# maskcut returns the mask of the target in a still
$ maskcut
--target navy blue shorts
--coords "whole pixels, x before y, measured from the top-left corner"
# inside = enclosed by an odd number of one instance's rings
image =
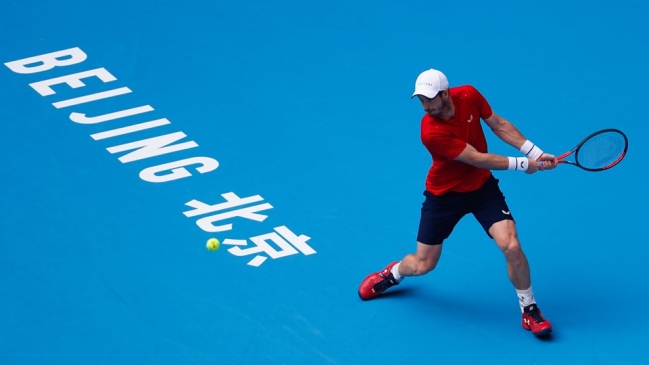
[[[488,231],[493,224],[503,220],[514,220],[512,215],[506,203],[505,198],[498,185],[498,180],[492,174],[480,189],[471,192],[463,193],[452,192],[439,196],[434,195],[428,191],[424,191],[425,200],[422,206],[417,241],[429,245],[440,245],[449,236],[456,225],[465,214],[472,213],[488,235]]]

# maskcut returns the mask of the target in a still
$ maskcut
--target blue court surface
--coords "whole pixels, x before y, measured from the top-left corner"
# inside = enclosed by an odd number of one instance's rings
[[[447,1],[157,1],[5,0],[0,13],[0,152],[3,157],[0,207],[0,365],[151,364],[649,364],[649,302],[646,171],[648,52],[647,2],[626,0],[589,2]],[[503,255],[470,215],[461,221],[446,244],[439,266],[425,277],[409,278],[377,300],[362,302],[356,292],[363,277],[414,251],[425,176],[431,161],[419,138],[420,103],[410,99],[417,75],[430,67],[444,71],[452,86],[471,84],[481,91],[493,108],[549,153],[562,154],[590,133],[603,128],[621,128],[630,138],[629,154],[616,168],[593,174],[568,165],[532,175],[511,171],[495,171],[517,223],[521,242],[531,264],[536,301],[556,329],[551,339],[539,340],[521,328],[517,296],[508,279]],[[492,153],[520,156],[484,126]],[[207,251],[204,242],[213,237],[222,241],[219,251]],[[47,68],[43,58],[56,56],[59,65]]]

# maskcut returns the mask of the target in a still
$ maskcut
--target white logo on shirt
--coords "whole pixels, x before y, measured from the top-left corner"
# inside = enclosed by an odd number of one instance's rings
[[[470,115],[470,117],[467,122],[470,123],[471,123],[473,119],[473,115]]]

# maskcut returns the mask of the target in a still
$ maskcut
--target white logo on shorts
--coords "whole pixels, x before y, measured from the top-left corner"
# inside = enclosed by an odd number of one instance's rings
[[[501,210],[503,214],[510,215],[510,211],[507,211]]]

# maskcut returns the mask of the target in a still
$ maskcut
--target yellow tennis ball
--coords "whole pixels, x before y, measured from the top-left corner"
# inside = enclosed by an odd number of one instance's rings
[[[213,238],[208,239],[208,240],[206,244],[207,249],[211,251],[214,251],[219,249],[220,245],[219,239]]]

